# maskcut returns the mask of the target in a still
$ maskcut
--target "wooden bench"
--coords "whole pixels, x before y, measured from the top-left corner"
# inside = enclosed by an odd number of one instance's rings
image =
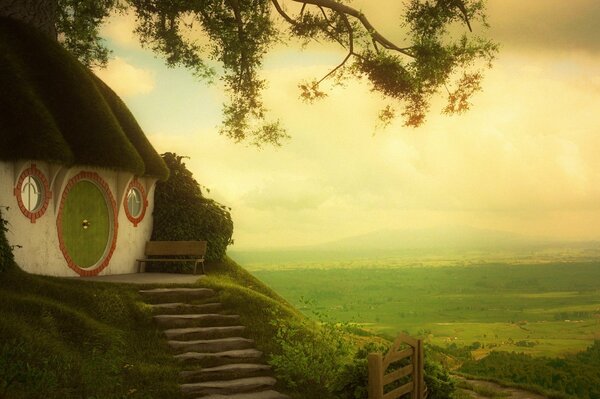
[[[204,259],[207,248],[207,241],[147,241],[145,249],[145,258],[136,260],[138,267],[138,272],[145,272],[145,263],[152,262],[194,262],[194,274],[196,274],[199,262],[202,267],[202,273],[205,274],[204,265]],[[164,258],[164,256],[188,256],[188,258]],[[147,258],[150,256],[158,256],[161,258]]]

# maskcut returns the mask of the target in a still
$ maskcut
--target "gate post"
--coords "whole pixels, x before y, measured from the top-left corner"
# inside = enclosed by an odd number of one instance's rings
[[[383,357],[381,353],[372,353],[368,355],[368,399],[383,399],[383,376],[384,372],[383,367]]]
[[[416,392],[416,397],[419,399],[424,399],[425,397],[424,369],[424,359],[423,340],[419,339],[417,342],[417,346],[415,349],[415,355],[417,359],[418,368],[417,368],[414,376],[414,380]]]

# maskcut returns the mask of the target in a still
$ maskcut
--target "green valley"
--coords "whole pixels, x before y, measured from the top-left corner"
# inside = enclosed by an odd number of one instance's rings
[[[475,264],[467,266],[408,266],[382,267],[382,260],[370,268],[365,260],[354,263],[348,260],[341,268],[339,263],[306,269],[255,267],[254,274],[307,314],[314,312],[325,314],[333,320],[353,323],[361,328],[390,338],[401,331],[427,338],[430,343],[443,347],[456,348],[469,347],[476,359],[494,350],[521,352],[538,356],[559,356],[584,350],[600,337],[600,262],[524,264]]]

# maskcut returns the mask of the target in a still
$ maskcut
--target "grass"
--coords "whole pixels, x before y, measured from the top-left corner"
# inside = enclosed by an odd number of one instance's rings
[[[141,128],[128,108],[112,89],[101,80],[95,76],[93,76],[95,84],[103,96],[123,130],[125,134],[143,160],[145,168],[145,175],[155,176],[164,181],[169,177],[169,169],[148,140]]]
[[[0,159],[7,160],[27,159],[51,161],[69,165],[74,163],[126,170],[140,176],[146,174],[166,179],[168,171],[162,160],[150,146],[134,119],[120,99],[70,54],[54,41],[24,24],[7,18],[0,18],[0,128],[4,140],[0,150]]]
[[[165,340],[152,322],[150,312],[140,301],[136,287],[123,285],[95,283],[29,275],[17,269],[12,269],[3,273],[0,284],[0,396],[14,399],[38,397],[53,398],[181,398],[177,381],[179,369],[166,345]]]
[[[282,351],[280,345],[272,338],[276,336],[279,327],[283,325],[291,325],[301,329],[306,320],[305,316],[266,285],[239,266],[227,257],[224,261],[208,263],[207,268],[208,277],[202,280],[202,285],[218,291],[220,300],[226,308],[240,315],[241,323],[246,326],[249,337],[255,341],[258,349],[268,354],[278,354]],[[313,331],[307,330],[303,332],[307,338],[312,336]]]
[[[174,360],[164,338],[152,321],[150,308],[141,302],[138,292],[140,286],[98,283],[25,274],[16,267],[0,273],[0,397],[15,399],[38,397],[55,398],[119,399],[130,398],[181,398],[178,383],[179,364]],[[312,343],[319,327],[270,289],[228,258],[218,262],[210,262],[206,265],[208,276],[199,284],[217,290],[221,301],[229,311],[240,315],[242,324],[246,325],[248,337],[255,340],[257,348],[269,356],[281,352],[281,342],[275,339],[280,326],[291,326],[300,332],[296,337],[305,344]],[[304,387],[291,387],[280,384],[277,388],[297,398],[305,398]]]
[[[507,397],[511,396],[511,394],[506,392],[487,387],[476,385],[464,380],[459,380],[457,383],[457,387],[469,390],[487,398],[494,398],[492,399]]]
[[[271,362],[279,382],[278,389],[296,398],[319,398],[326,399],[336,397],[332,392],[335,388],[344,365],[351,361],[351,354],[359,347],[368,342],[388,343],[381,339],[371,336],[359,336],[335,327],[325,326],[308,318],[275,292],[227,257],[224,261],[208,263],[207,268],[208,277],[201,281],[202,285],[217,290],[221,301],[227,309],[240,315],[241,321],[247,328],[247,336],[254,340],[257,348],[266,354],[266,360]]]
[[[491,382],[499,385],[503,387],[519,389],[544,396],[550,399],[576,399],[576,398],[565,393],[552,390],[546,389],[537,385],[529,384],[521,384],[490,377],[472,375],[465,373],[457,372],[456,374],[464,378],[472,380],[477,380]],[[462,380],[462,382],[469,384],[467,381]],[[461,384],[459,381],[458,385],[460,388]]]
[[[485,356],[490,350],[518,351],[538,356],[558,356],[583,350],[600,337],[600,264],[595,262],[514,265],[503,264],[467,266],[373,268],[352,268],[351,264],[341,268],[330,268],[324,263],[320,269],[298,270],[257,270],[254,274],[307,314],[316,311],[326,312],[336,320],[355,323],[360,327],[389,338],[401,331],[427,338],[429,342],[444,347],[448,345],[467,346],[477,341],[483,346],[472,353],[477,357]]]

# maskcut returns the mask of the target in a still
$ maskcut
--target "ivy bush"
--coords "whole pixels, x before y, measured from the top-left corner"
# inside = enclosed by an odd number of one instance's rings
[[[338,380],[335,393],[338,398],[343,399],[364,399],[368,397],[368,354],[376,352],[386,353],[388,349],[385,345],[377,342],[368,342],[357,350],[351,362],[344,365]]]
[[[2,214],[0,209],[0,273],[6,271],[14,265],[14,260],[11,248],[8,243],[5,234],[8,230],[7,229],[7,222],[2,218]]]
[[[207,260],[221,260],[225,255],[227,246],[232,244],[233,224],[230,213],[230,208],[204,196],[200,186],[182,160],[185,158],[174,153],[168,152],[161,155],[170,170],[170,175],[167,181],[157,183],[155,192],[154,225],[152,235],[152,240],[207,240]]]
[[[369,342],[357,350],[351,363],[345,365],[339,379],[336,393],[336,397],[342,399],[365,399],[368,395],[368,363],[367,358],[369,353],[377,352],[387,354],[389,348],[379,342]],[[424,378],[428,393],[427,399],[448,399],[452,398],[456,388],[455,383],[446,369],[440,364],[432,360],[425,354]],[[406,365],[399,362],[392,365],[387,370],[388,373],[402,366]],[[394,389],[410,380],[406,378],[398,384],[386,387],[386,389]]]
[[[274,369],[278,379],[288,387],[298,392],[303,397],[309,398],[332,399],[339,398],[336,392],[340,377],[345,365],[350,361],[352,348],[347,338],[344,326],[336,323],[324,322],[317,324],[307,319],[303,320],[299,325],[293,325],[282,323],[274,316],[271,322],[277,329],[274,341],[280,348],[279,353],[272,354],[269,363]]]
[[[368,342],[357,348],[351,339],[352,333],[349,323],[336,323],[325,313],[312,311],[318,323],[305,318],[298,326],[282,323],[274,313],[270,323],[277,329],[273,340],[280,349],[278,353],[272,354],[269,363],[273,368],[279,380],[306,397],[328,399],[366,399],[368,395],[368,354],[376,352],[386,355],[390,347],[379,340]],[[445,368],[425,355],[424,377],[429,399],[451,399],[455,391],[455,383]],[[406,377],[404,379],[386,387],[388,391],[408,382],[410,378]],[[396,361],[386,372],[390,372],[409,363],[407,358],[404,364]]]

